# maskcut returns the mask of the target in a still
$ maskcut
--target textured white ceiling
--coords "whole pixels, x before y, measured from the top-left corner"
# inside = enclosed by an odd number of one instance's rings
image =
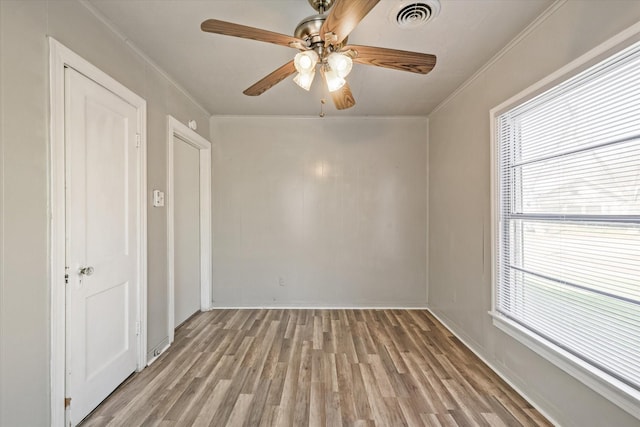
[[[390,12],[400,3],[407,3],[411,0],[382,0],[349,36],[349,43],[400,49],[435,54],[439,60],[431,73],[422,75],[357,64],[347,79],[357,102],[355,107],[342,111],[336,111],[318,78],[310,91],[306,92],[294,84],[291,76],[258,97],[244,96],[242,91],[294,57],[296,50],[271,44],[201,32],[200,25],[203,20],[214,18],[291,35],[299,21],[315,12],[305,0],[87,0],[90,6],[185,89],[213,115],[313,115],[319,113],[321,97],[329,99],[324,109],[330,115],[383,115],[387,116],[426,115],[485,63],[549,6],[554,0],[441,0],[441,11],[438,17],[421,27],[410,29],[399,28],[390,18]]]

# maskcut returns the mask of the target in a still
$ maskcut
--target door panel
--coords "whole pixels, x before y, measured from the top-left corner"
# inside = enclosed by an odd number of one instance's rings
[[[132,218],[129,214],[130,208],[135,208],[135,204],[130,207],[128,198],[129,188],[128,170],[123,166],[128,164],[128,149],[130,125],[134,126],[134,139],[135,137],[135,121],[130,124],[127,116],[121,116],[125,111],[114,111],[114,105],[105,105],[99,100],[86,98],[86,120],[91,123],[86,129],[86,164],[92,166],[87,168],[86,175],[88,190],[86,194],[87,220],[87,256],[93,259],[104,259],[116,254],[126,257],[129,253],[129,223]],[[104,226],[109,225],[109,233],[104,233]],[[125,102],[118,98],[111,100],[116,103]],[[99,236],[97,240],[91,238]]]
[[[137,112],[136,108],[108,90],[73,70],[65,69],[66,160],[67,260],[68,276],[66,312],[67,322],[67,376],[66,393],[71,398],[70,417],[73,424],[79,422],[136,369],[137,345],[136,339],[139,240],[138,225],[138,185]],[[82,267],[92,267],[94,271],[81,274]]]
[[[86,376],[89,381],[98,375],[113,361],[120,357],[130,349],[128,325],[127,319],[129,310],[129,283],[125,282],[104,291],[88,296],[86,300]]]
[[[175,303],[174,326],[178,326],[200,309],[200,200],[200,179],[199,150],[181,139],[174,138],[174,228],[175,232],[174,255],[175,276],[174,283]]]

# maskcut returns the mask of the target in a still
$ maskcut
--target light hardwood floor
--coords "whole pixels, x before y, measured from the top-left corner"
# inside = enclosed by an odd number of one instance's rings
[[[178,329],[173,346],[153,364],[130,378],[84,421],[83,427],[108,425],[127,426],[273,426],[548,426],[546,419],[496,375],[426,311],[388,310],[215,310],[194,316]]]

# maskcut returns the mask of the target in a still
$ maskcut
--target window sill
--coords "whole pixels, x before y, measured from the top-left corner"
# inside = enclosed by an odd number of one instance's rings
[[[640,419],[640,392],[581,360],[552,343],[535,334],[497,312],[490,312],[495,326],[553,364],[578,380],[635,417]]]

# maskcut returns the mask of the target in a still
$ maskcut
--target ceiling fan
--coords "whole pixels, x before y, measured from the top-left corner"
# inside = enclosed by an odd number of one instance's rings
[[[289,76],[297,72],[293,82],[308,91],[318,68],[338,110],[346,109],[355,105],[355,100],[345,79],[351,70],[353,62],[366,65],[370,65],[423,74],[430,72],[436,64],[436,56],[428,54],[376,47],[347,44],[347,37],[356,26],[373,8],[381,0],[307,0],[318,13],[302,20],[296,28],[293,37],[282,34],[243,25],[212,19],[204,21],[201,25],[202,31],[271,43],[293,48],[300,51],[294,58],[247,89],[243,93],[250,96],[258,96]]]

